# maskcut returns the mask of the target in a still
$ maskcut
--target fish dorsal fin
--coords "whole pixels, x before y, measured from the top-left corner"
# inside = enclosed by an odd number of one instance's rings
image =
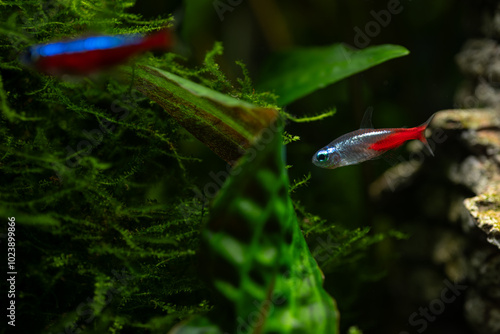
[[[365,128],[370,129],[370,128],[374,128],[372,124],[372,117],[373,107],[371,106],[367,108],[362,119],[360,127],[361,129]]]

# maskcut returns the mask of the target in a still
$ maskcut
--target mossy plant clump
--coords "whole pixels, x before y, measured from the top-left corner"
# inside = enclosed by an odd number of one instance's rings
[[[211,293],[199,278],[197,256],[201,226],[209,207],[193,205],[191,188],[194,182],[189,169],[200,166],[200,159],[179,153],[179,143],[189,137],[176,120],[136,89],[138,68],[157,68],[259,108],[279,110],[272,92],[255,92],[246,68],[240,63],[244,77],[233,84],[222,72],[214,58],[222,53],[222,45],[217,44],[208,52],[203,65],[196,68],[185,67],[180,57],[170,53],[155,57],[150,54],[138,58],[139,66],[124,67],[96,77],[65,80],[43,75],[21,64],[17,58],[27,46],[95,32],[106,34],[145,33],[161,29],[172,23],[170,16],[148,21],[129,11],[135,2],[122,0],[113,2],[83,1],[62,2],[0,1],[0,109],[0,212],[3,217],[15,217],[17,273],[16,309],[17,329],[25,333],[132,332],[166,332],[176,323],[192,315],[209,311],[215,303]],[[321,248],[313,254],[322,257],[329,253],[328,266],[338,265],[353,253],[364,253],[369,245],[382,239],[382,235],[368,236],[368,229],[346,231],[336,228],[333,256],[330,248]],[[298,214],[300,227],[306,236],[311,238],[334,229],[332,224],[306,211],[300,204],[295,202],[293,207]],[[307,177],[295,182],[293,189],[307,183]],[[286,134],[285,141],[299,140],[297,136]],[[319,117],[298,119],[313,120]]]
[[[165,116],[161,109],[135,90],[130,82],[120,80],[114,73],[91,80],[82,78],[70,81],[44,76],[20,64],[17,57],[27,46],[94,31],[105,33],[144,33],[164,27],[172,21],[167,17],[145,22],[140,16],[126,13],[125,9],[134,4],[128,1],[106,2],[45,2],[11,1],[1,3],[0,103],[2,114],[0,121],[0,190],[0,210],[2,217],[16,217],[17,285],[17,328],[25,332],[63,333],[85,331],[119,331],[125,328],[141,331],[166,331],[180,319],[209,308],[205,289],[198,279],[195,268],[195,251],[198,246],[201,213],[186,218],[181,210],[191,183],[184,165],[197,160],[179,155],[175,143],[184,136],[173,119]],[[157,183],[165,184],[165,189],[157,190]]]

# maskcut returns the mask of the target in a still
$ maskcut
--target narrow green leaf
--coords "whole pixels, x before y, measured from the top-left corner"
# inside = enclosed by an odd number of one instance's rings
[[[335,302],[323,288],[323,276],[307,245],[299,225],[289,193],[289,182],[285,166],[281,133],[282,129],[271,128],[273,136],[263,136],[235,166],[213,203],[210,219],[201,234],[200,269],[218,295],[219,304],[206,317],[196,317],[172,330],[170,334],[232,333],[253,334],[277,333],[284,334],[299,333],[338,334],[338,313]]]
[[[391,59],[410,54],[406,48],[396,45],[383,45],[369,47],[361,50],[357,50],[343,44],[335,44],[331,46],[323,47],[305,48],[279,53],[271,57],[263,69],[261,78],[256,88],[265,91],[273,91],[279,96],[278,101],[279,105],[286,105],[308,94],[326,86]]]
[[[218,92],[168,72],[156,68],[145,66],[138,66],[135,71],[135,87],[141,92],[156,102],[197,138],[228,163],[232,164],[250,147],[259,133],[277,118],[279,112],[275,109],[258,107],[252,104]]]

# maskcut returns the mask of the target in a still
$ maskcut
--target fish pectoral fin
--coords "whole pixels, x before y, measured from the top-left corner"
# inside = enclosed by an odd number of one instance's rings
[[[360,127],[361,129],[366,128],[374,128],[372,124],[372,119],[373,107],[371,106],[367,108],[362,119]]]

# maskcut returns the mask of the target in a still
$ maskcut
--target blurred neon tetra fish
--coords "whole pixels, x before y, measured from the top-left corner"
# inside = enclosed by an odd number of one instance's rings
[[[356,164],[376,158],[389,150],[397,148],[409,140],[419,140],[424,144],[432,156],[433,153],[425,137],[425,131],[435,114],[431,115],[427,121],[419,126],[411,128],[388,128],[374,129],[371,125],[371,121],[372,109],[368,109],[364,115],[361,128],[355,131],[346,134],[336,139],[326,146],[316,152],[312,159],[313,164],[319,167],[331,169],[344,166]]]
[[[134,55],[151,50],[166,49],[172,45],[172,37],[169,30],[163,30],[148,36],[143,36],[138,34],[105,36],[94,36],[77,39],[62,41],[46,44],[42,44],[29,47],[20,59],[22,63],[35,67],[37,70],[50,75],[61,75],[65,74],[74,75],[87,75],[122,63]]]

